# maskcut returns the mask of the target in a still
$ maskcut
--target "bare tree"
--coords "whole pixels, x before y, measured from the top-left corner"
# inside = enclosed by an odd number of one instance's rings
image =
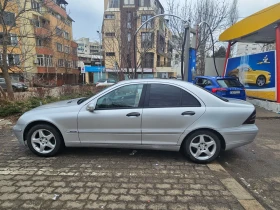
[[[56,25],[50,26],[50,21],[38,17],[45,13],[51,13],[53,7],[58,7],[52,0],[35,1],[31,0],[19,0],[15,1],[5,0],[0,0],[0,30],[3,29],[0,33],[0,67],[7,86],[7,93],[10,100],[14,99],[11,77],[10,77],[9,73],[16,72],[21,73],[22,77],[28,80],[27,73],[32,71],[34,67],[33,63],[36,58],[36,46],[40,43],[51,48],[50,43],[50,38],[56,36],[56,31],[57,27],[63,28],[64,23],[58,21]],[[52,58],[49,57],[45,62],[47,67],[52,64]]]
[[[227,22],[228,21],[227,25],[230,26],[234,25],[238,20],[239,13],[238,10],[238,0],[233,0],[229,10],[228,18]]]
[[[214,36],[214,45],[218,40],[218,34],[227,27],[229,23],[227,20],[230,19],[234,21],[238,13],[237,6],[237,1],[233,0],[231,8],[227,6],[232,0],[204,0],[188,1],[184,1],[184,3],[178,3],[174,0],[168,0],[168,13],[177,15],[185,19],[190,21],[193,28],[197,28],[197,26],[200,22],[205,21],[208,23]],[[209,28],[205,25],[201,25],[198,32],[197,61],[198,66],[197,71],[198,74],[204,75],[205,67],[205,58],[208,51],[212,48],[213,44],[210,38],[210,32]],[[175,42],[179,46],[177,47],[179,55],[181,53],[180,46],[182,46],[183,40],[183,33],[184,27],[183,22],[179,20],[174,18],[170,18],[170,26],[175,38]],[[231,14],[231,18],[229,18],[231,10],[235,10],[234,14]]]

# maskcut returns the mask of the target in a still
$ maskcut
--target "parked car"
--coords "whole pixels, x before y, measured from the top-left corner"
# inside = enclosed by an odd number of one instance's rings
[[[12,87],[14,91],[27,91],[28,89],[28,85],[27,87],[24,83],[18,82],[12,82]],[[4,78],[0,78],[0,85],[5,91],[7,88],[7,86]]]
[[[96,84],[96,87],[109,86],[111,86],[117,83],[116,82],[114,79],[103,79],[99,80]]]
[[[246,94],[245,87],[241,84],[237,78],[231,77],[219,77],[203,76],[199,76],[194,78],[194,84],[195,84],[212,92],[222,97],[230,98],[234,98],[244,100],[246,100]]]
[[[237,68],[231,71],[227,74],[228,76],[239,77],[240,75],[239,76],[241,69],[244,73],[244,83],[254,85],[258,85],[256,86],[262,87],[270,83],[271,75],[271,73],[267,71],[259,70],[254,70],[248,66],[242,66],[239,68]]]
[[[31,151],[37,155],[47,157],[56,155],[64,146],[69,147],[98,147],[144,149],[181,151],[192,160],[199,163],[205,163],[210,162],[217,158],[221,150],[228,150],[251,143],[259,132],[255,123],[256,111],[253,105],[245,101],[221,98],[191,83],[177,80],[142,79],[123,81],[106,89],[91,98],[82,98],[58,102],[38,107],[22,115],[14,127],[13,130],[20,143],[28,146]]]

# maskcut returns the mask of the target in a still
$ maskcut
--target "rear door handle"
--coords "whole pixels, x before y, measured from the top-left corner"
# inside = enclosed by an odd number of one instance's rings
[[[187,112],[183,112],[182,115],[185,116],[191,116],[195,115],[195,112],[193,111],[185,111]]]
[[[134,113],[130,113],[125,116],[129,117],[139,117],[140,115],[140,113],[136,112],[132,112]]]

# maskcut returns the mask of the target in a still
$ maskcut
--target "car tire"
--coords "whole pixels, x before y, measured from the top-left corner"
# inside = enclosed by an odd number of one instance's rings
[[[221,143],[219,137],[213,132],[206,130],[198,130],[200,131],[196,131],[187,137],[187,138],[184,142],[181,148],[185,156],[186,156],[194,162],[203,164],[211,162],[217,158],[220,152],[221,148]]]
[[[59,153],[62,148],[63,148],[64,144],[63,138],[58,130],[54,127],[50,125],[46,124],[39,124],[34,126],[28,131],[27,136],[27,144],[30,150],[35,154],[42,157],[50,157],[54,156]]]
[[[256,81],[256,85],[259,87],[263,87],[266,83],[266,77],[262,75],[258,77]]]

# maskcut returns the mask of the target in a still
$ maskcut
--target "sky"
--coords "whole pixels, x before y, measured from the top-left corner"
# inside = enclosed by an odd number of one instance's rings
[[[67,0],[68,2],[67,11],[74,20],[73,27],[73,38],[76,39],[83,37],[88,37],[92,40],[99,40],[99,36],[97,32],[99,30],[101,30],[103,16],[104,10],[104,0]],[[246,17],[267,7],[280,2],[280,0],[239,0],[238,7],[239,11],[239,15],[241,18]],[[166,0],[160,0],[164,7],[166,4]],[[185,1],[183,0],[176,0],[179,1]]]

